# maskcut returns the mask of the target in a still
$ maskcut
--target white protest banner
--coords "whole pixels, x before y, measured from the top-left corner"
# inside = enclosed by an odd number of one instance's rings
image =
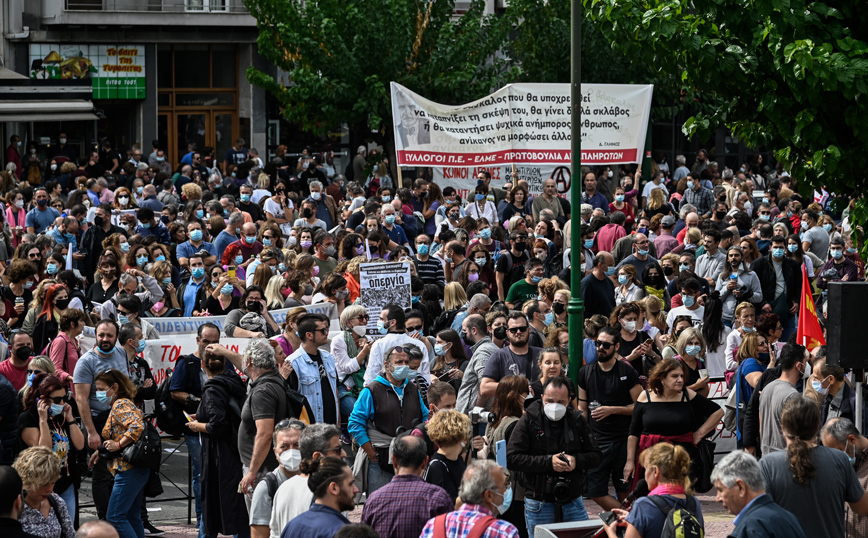
[[[570,200],[571,174],[570,165],[540,164],[527,165],[520,164],[516,165],[482,166],[469,168],[465,167],[432,167],[433,180],[441,189],[447,186],[455,188],[459,196],[465,200],[471,199],[473,191],[476,186],[476,177],[479,172],[486,171],[492,175],[491,187],[502,187],[504,183],[511,182],[511,175],[514,169],[520,179],[527,181],[529,194],[533,196],[541,195],[543,191],[543,181],[554,178],[558,195]]]
[[[366,332],[370,336],[379,336],[376,326],[382,309],[385,305],[394,304],[404,309],[411,308],[411,275],[409,262],[396,262],[394,263],[366,263],[360,265],[360,291],[361,303],[365,306],[369,318]]]
[[[148,322],[153,325],[161,336],[174,335],[195,334],[200,326],[209,322],[218,326],[222,331],[227,316],[202,316],[197,317],[153,318],[147,318]],[[327,315],[331,319],[337,319],[337,312],[336,305],[327,302],[313,305],[307,305],[300,307],[311,313],[318,313]],[[279,309],[270,312],[276,323],[280,324],[284,322],[287,314],[293,309]]]
[[[121,215],[126,214],[130,214],[135,216],[138,210],[132,209],[120,210],[114,209],[116,210],[112,210],[110,219],[111,219],[112,224],[119,227],[121,223],[120,219]]]
[[[552,164],[569,165],[571,160],[570,84],[550,84],[522,83],[509,85],[484,98],[464,105],[452,106],[435,103],[392,81],[391,88],[393,123],[398,164],[405,166],[435,166],[468,167],[514,164]],[[582,163],[588,165],[640,163],[643,153],[653,89],[651,85],[582,84]]]

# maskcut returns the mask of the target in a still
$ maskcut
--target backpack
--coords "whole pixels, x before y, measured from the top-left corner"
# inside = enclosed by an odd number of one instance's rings
[[[704,530],[695,514],[698,510],[699,506],[694,496],[688,496],[688,505],[693,504],[693,509],[691,510],[677,506],[670,506],[667,501],[658,496],[652,495],[647,498],[652,501],[656,507],[664,513],[665,517],[665,522],[659,538],[704,538]]]
[[[306,397],[299,392],[291,388],[288,382],[281,377],[282,383],[282,387],[285,392],[286,400],[286,418],[294,418],[308,425],[315,423],[314,414]]]
[[[463,306],[462,308],[449,310],[443,312],[434,320],[431,333],[429,334],[438,334],[441,330],[450,329],[458,313],[467,309]]]
[[[154,411],[158,427],[166,433],[174,437],[179,437],[188,432],[185,426],[187,421],[183,411],[183,406],[177,402],[173,400],[169,387],[173,376],[173,370],[168,370],[166,378],[157,388],[155,396],[155,407]],[[192,359],[187,358],[187,367],[189,368],[192,361]]]

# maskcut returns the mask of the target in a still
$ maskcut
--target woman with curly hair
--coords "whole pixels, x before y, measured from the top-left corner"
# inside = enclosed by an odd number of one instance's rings
[[[38,536],[45,538],[63,538],[67,536],[73,536],[75,532],[72,521],[72,515],[62,497],[53,491],[56,483],[61,477],[61,461],[49,447],[37,446],[24,450],[16,459],[12,466],[21,478],[23,488],[21,509],[17,517],[20,523],[21,535]]]
[[[434,414],[427,424],[427,432],[432,441],[438,446],[438,450],[430,459],[425,476],[426,482],[440,486],[449,494],[453,502],[457,499],[459,487],[467,464],[461,454],[470,438],[471,424],[470,419],[464,414],[454,409],[440,411]]]
[[[346,234],[339,243],[338,254],[338,261],[350,260],[354,258],[365,254],[365,250],[364,239],[359,235],[355,233]]]
[[[196,204],[194,203],[202,200],[202,190],[200,186],[196,184],[191,182],[186,184],[182,186],[182,200],[183,202]]]
[[[454,277],[454,281],[460,284],[466,291],[469,285],[479,280],[480,272],[480,267],[473,261],[467,259],[460,267]]]

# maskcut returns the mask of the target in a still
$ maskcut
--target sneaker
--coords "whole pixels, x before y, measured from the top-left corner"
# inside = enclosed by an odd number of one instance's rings
[[[162,536],[166,534],[165,531],[156,528],[149,522],[144,522],[144,534],[147,536]]]

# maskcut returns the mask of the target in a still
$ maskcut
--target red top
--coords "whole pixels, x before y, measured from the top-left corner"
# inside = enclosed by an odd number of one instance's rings
[[[27,379],[27,365],[19,367],[13,365],[11,359],[8,359],[0,363],[0,373],[11,382],[16,391],[20,391],[25,386]],[[28,358],[28,365],[30,361],[30,358]]]

